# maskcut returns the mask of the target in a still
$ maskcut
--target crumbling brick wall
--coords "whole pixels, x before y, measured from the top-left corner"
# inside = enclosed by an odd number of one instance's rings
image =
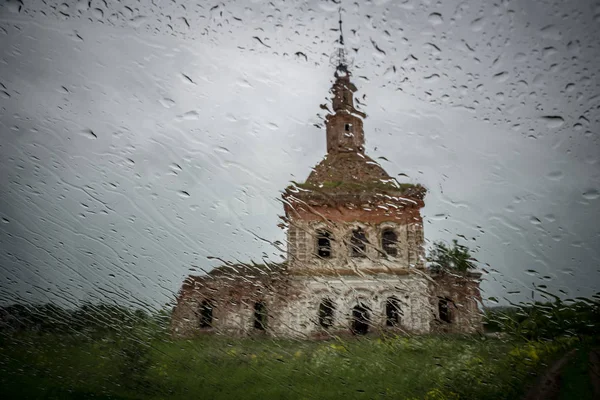
[[[205,278],[189,278],[186,290],[182,291],[172,319],[172,334],[177,337],[190,337],[200,334],[218,333],[233,336],[263,335],[281,337],[312,338],[351,333],[353,308],[360,305],[365,307],[369,314],[369,333],[379,333],[391,329],[401,332],[426,333],[430,328],[431,306],[427,290],[430,281],[423,275],[407,273],[403,275],[372,277],[322,277],[283,275],[273,276],[267,279],[230,280],[222,276],[207,282]],[[386,301],[392,298],[398,300],[402,311],[401,322],[398,326],[391,328],[386,325]],[[334,306],[333,326],[325,328],[319,324],[319,306],[324,299],[330,300]],[[254,329],[254,304],[259,301],[265,304],[267,312],[267,322],[265,331]],[[213,319],[211,328],[200,328],[200,307],[206,299],[213,305]]]
[[[437,332],[462,333],[474,333],[483,331],[482,313],[479,308],[481,301],[481,296],[479,288],[481,273],[453,273],[444,271],[432,275],[433,280],[431,286],[431,302],[434,313],[434,317],[432,320],[432,331]],[[439,302],[444,299],[447,301],[450,318],[450,322],[441,321],[439,310]]]

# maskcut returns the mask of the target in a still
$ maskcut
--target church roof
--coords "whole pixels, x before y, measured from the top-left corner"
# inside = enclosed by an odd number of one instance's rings
[[[248,278],[264,278],[283,273],[286,269],[287,263],[284,262],[280,263],[274,263],[264,264],[248,263],[226,264],[215,268],[208,272],[208,276],[213,277],[224,277],[242,275]]]
[[[249,283],[253,281],[257,281],[275,278],[286,273],[287,269],[287,262],[260,264],[252,263],[228,263],[214,268],[205,275],[189,275],[184,281],[182,288],[182,292],[186,292],[197,286],[201,287],[215,281],[235,281],[242,280]]]
[[[329,153],[313,170],[306,181],[306,184],[318,186],[328,182],[361,183],[380,183],[393,180],[380,165],[366,155],[355,152],[349,152],[347,153]]]
[[[383,195],[402,196],[418,200],[422,200],[425,194],[426,189],[417,184],[399,183],[393,178],[375,161],[366,155],[356,152],[330,153],[313,169],[305,183],[295,183],[287,189],[287,194],[295,197],[310,198],[314,200],[321,199],[344,201],[362,200]],[[385,200],[390,201],[389,196]]]

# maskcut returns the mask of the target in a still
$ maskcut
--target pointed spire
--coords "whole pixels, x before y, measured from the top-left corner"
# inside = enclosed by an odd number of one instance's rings
[[[346,54],[343,34],[342,17],[342,9],[340,6],[339,11],[339,29],[340,33],[339,42],[339,47],[337,53],[337,61],[336,70],[343,73],[347,74],[349,73],[348,68],[348,61],[346,57]]]
[[[341,8],[340,6],[339,13],[339,23],[340,37],[339,42],[341,47],[343,48],[344,44],[343,34],[342,23],[342,19]]]

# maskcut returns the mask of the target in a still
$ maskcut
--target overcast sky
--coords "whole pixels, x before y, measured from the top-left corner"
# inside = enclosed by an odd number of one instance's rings
[[[325,153],[322,103],[327,101],[334,73],[329,58],[335,47],[338,5],[333,2],[207,2],[70,0],[62,2],[7,1],[0,11],[0,303],[53,301],[65,304],[102,300],[159,306],[172,301],[184,277],[219,265],[211,256],[231,261],[280,261],[284,255],[274,244],[285,241],[285,232],[277,226],[283,208],[278,197],[291,180],[303,181]],[[477,1],[346,2],[344,9],[346,40],[354,61],[352,69],[365,119],[367,152],[393,176],[428,187],[424,213],[426,241],[449,240],[463,234],[485,271],[484,298],[497,297],[503,303],[528,299],[534,282],[563,297],[589,296],[600,290],[600,42],[600,3],[521,0],[486,6]]]

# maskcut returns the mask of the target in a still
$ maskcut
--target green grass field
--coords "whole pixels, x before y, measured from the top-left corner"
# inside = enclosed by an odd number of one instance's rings
[[[425,399],[429,400],[460,399],[514,399],[520,397],[525,388],[550,361],[563,354],[574,342],[526,342],[474,337],[423,336],[419,337],[358,338],[315,342],[306,341],[274,340],[267,338],[230,339],[208,336],[187,340],[174,341],[167,338],[130,332],[118,334],[112,333],[93,338],[80,335],[35,334],[30,333],[0,338],[1,391],[4,398],[59,399],[305,399]]]

